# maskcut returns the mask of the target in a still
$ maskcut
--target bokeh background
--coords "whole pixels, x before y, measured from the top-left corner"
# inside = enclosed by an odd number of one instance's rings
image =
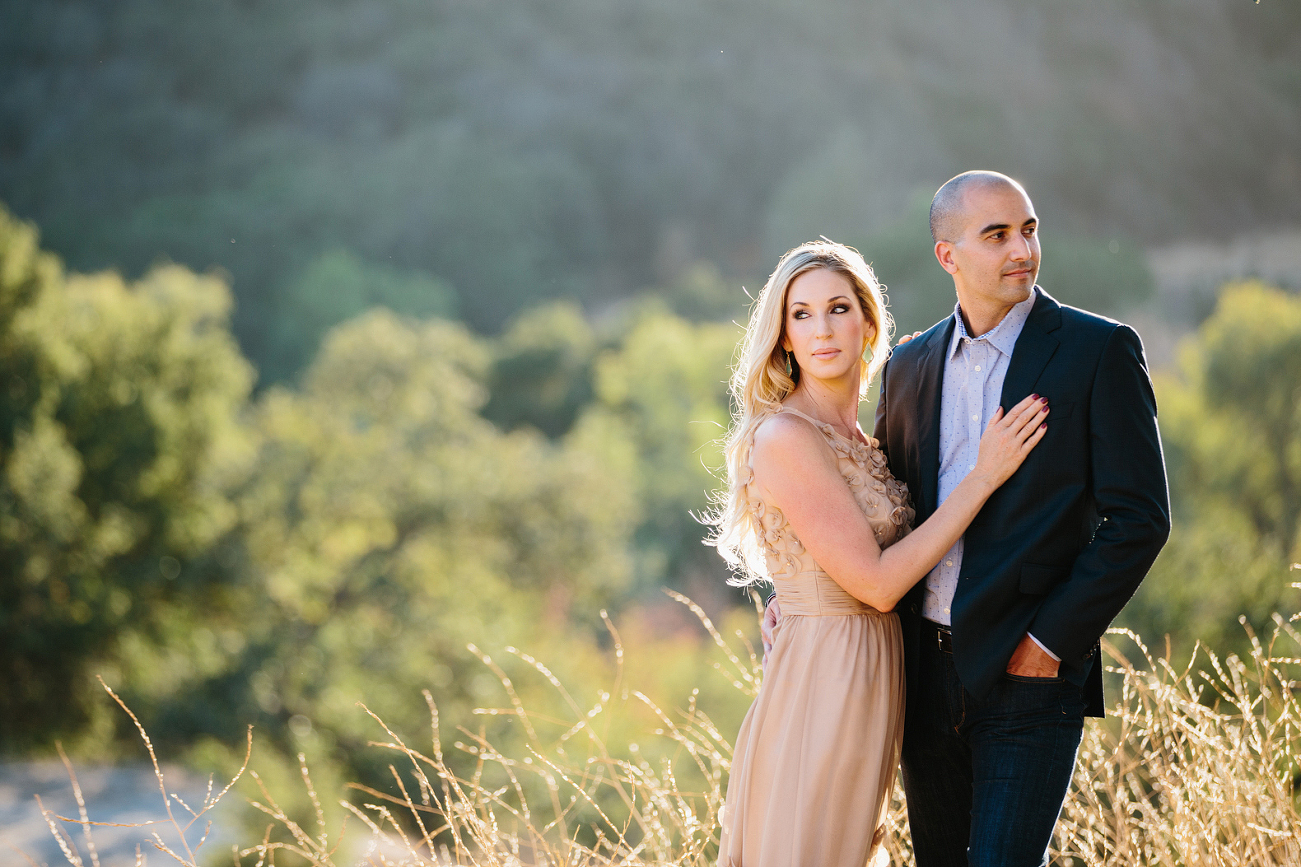
[[[427,729],[429,688],[447,726],[488,727],[509,740],[511,720],[470,714],[505,698],[468,643],[492,655],[511,645],[542,659],[580,695],[611,688],[609,612],[629,649],[624,679],[671,708],[696,691],[724,731],[735,731],[746,702],[712,667],[707,634],[662,588],[684,591],[721,623],[754,635],[754,609],[701,538],[729,409],[724,381],[749,301],[783,250],[818,234],[859,246],[884,282],[901,332],[926,327],[953,309],[952,283],[932,260],[925,209],[937,185],[968,167],[999,169],[1024,181],[1042,218],[1043,286],[1061,300],[1132,322],[1146,340],[1157,383],[1176,521],[1171,542],[1121,621],[1180,658],[1200,639],[1226,652],[1247,644],[1239,616],[1258,627],[1299,607],[1288,570],[1301,551],[1301,5],[1276,0],[1101,0],[1097,2],[737,0],[211,0],[21,0],[0,4],[0,588],[0,752],[9,763],[46,759],[58,741],[81,762],[131,761],[142,755],[134,727],[104,696],[97,675],[125,698],[169,758],[202,769],[238,766],[248,723],[256,728],[255,764],[270,781],[295,778],[299,751],[311,756],[321,789],[348,780],[392,787],[361,700],[400,730]]]

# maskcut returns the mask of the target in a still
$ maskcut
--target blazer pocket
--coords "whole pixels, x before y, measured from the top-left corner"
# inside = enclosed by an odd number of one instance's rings
[[[1063,567],[1032,564],[1024,564],[1021,569],[1019,587],[1022,593],[1034,595],[1045,595],[1060,583],[1065,580],[1069,573],[1069,569]]]

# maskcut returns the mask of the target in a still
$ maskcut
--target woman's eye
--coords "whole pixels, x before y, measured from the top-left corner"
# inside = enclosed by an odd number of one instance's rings
[[[800,319],[807,318],[808,314],[804,311],[797,311],[792,314],[792,318],[799,320]]]
[[[849,309],[848,305],[844,304],[837,304],[832,308],[832,312],[836,313],[840,313],[847,312]]]

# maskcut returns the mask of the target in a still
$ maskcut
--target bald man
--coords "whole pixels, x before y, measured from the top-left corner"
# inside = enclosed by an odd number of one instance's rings
[[[961,539],[898,606],[905,642],[907,705],[902,764],[910,827],[918,867],[1027,867],[1047,864],[1047,848],[1071,779],[1085,715],[1103,715],[1099,638],[1139,585],[1169,534],[1169,504],[1154,398],[1140,338],[1129,326],[1059,303],[1036,284],[1040,261],[1037,215],[1023,186],[1005,175],[984,171],[960,174],[938,189],[931,208],[935,258],[953,278],[958,302],[954,314],[896,350],[884,370],[874,432],[893,472],[912,492],[918,524],[930,516],[975,464],[979,437],[996,411],[1035,393],[1048,401],[1047,433],[1016,474],[993,495]]]

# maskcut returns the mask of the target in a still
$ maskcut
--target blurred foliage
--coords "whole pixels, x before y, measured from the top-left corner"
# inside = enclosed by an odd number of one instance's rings
[[[231,328],[265,381],[286,381],[314,356],[317,333],[352,313],[359,296],[411,316],[444,312],[398,302],[350,277],[336,295],[311,290],[314,268],[347,270],[337,252],[346,251],[374,283],[419,273],[452,289],[458,314],[480,333],[497,334],[521,312],[545,300],[570,299],[598,312],[649,285],[671,286],[694,261],[710,262],[732,283],[760,283],[780,252],[812,237],[871,239],[906,212],[910,196],[974,165],[1023,177],[1060,252],[1047,257],[1046,287],[1088,307],[1110,309],[1112,287],[1101,250],[1118,238],[1124,260],[1138,244],[1301,218],[1301,5],[1274,0],[1259,4],[1195,0],[1046,4],[1022,0],[866,4],[849,0],[725,2],[553,0],[537,4],[404,0],[173,3],[160,0],[0,3],[0,199],[42,226],[51,247],[82,272],[114,267],[138,276],[162,255],[201,271],[217,266],[230,274],[238,302]],[[864,252],[878,259],[910,328],[935,321],[919,293],[939,278],[921,253],[916,274],[885,267],[891,251],[873,243]],[[1076,255],[1099,263],[1083,269],[1078,296],[1066,286]]]
[[[448,717],[469,723],[469,711],[491,685],[465,647],[473,641],[495,649],[510,642],[551,649],[554,658],[581,671],[585,650],[593,652],[594,612],[628,581],[626,543],[634,513],[630,487],[621,472],[575,442],[552,444],[532,429],[503,434],[479,416],[488,353],[463,327],[435,320],[420,324],[375,311],[332,333],[299,392],[273,388],[257,404],[252,423],[260,446],[246,478],[233,492],[249,584],[257,596],[231,615],[244,645],[223,670],[179,692],[136,681],[136,703],[168,718],[174,736],[205,732],[231,744],[246,721],[260,721],[283,755],[293,756],[305,743],[374,786],[385,784],[385,767],[367,767],[366,722],[356,703],[411,725],[428,718],[419,691],[431,687]],[[214,721],[196,695],[228,708]]]
[[[219,278],[198,276],[178,267],[161,267],[133,285],[112,274],[66,276],[55,258],[38,250],[35,230],[0,211],[0,348],[5,380],[0,393],[0,641],[0,741],[8,752],[85,732],[102,695],[90,675],[135,641],[156,639],[229,596],[218,543],[238,517],[221,484],[226,471],[240,461],[247,444],[237,419],[248,397],[253,375],[226,328],[231,298]]]
[[[597,336],[579,308],[575,304],[562,302],[535,308],[520,316],[495,343],[489,381],[489,396],[482,414],[504,430],[512,430],[527,424],[555,439],[570,429],[580,412],[593,398],[593,366],[598,346]]]
[[[1301,351],[1301,298],[1254,281],[1225,287],[1214,313],[1183,346],[1177,373],[1157,376],[1161,428],[1166,451],[1175,521],[1171,539],[1135,598],[1122,615],[1122,622],[1154,640],[1168,633],[1185,654],[1196,638],[1221,651],[1245,650],[1245,639],[1235,619],[1242,613],[1261,635],[1268,631],[1272,613],[1295,610],[1294,594],[1289,588],[1289,565],[1301,559]]]
[[[722,473],[721,440],[731,415],[726,380],[749,300],[741,288],[729,287],[714,267],[699,263],[686,269],[670,287],[645,293],[645,297],[602,326],[591,325],[574,304],[558,303],[536,308],[520,316],[492,346],[489,398],[481,413],[504,430],[532,427],[556,439],[571,433],[614,464],[628,467],[640,519],[634,534],[636,557],[636,593],[655,591],[666,583],[708,598],[720,588],[699,589],[723,575],[717,554],[701,544],[703,529],[695,517],[703,513]]]
[[[603,354],[596,366],[596,402],[582,422],[585,429],[600,432],[601,438],[630,444],[637,457],[633,492],[644,514],[636,535],[641,581],[654,587],[667,582],[681,588],[689,588],[689,576],[721,577],[721,564],[714,549],[703,546],[704,527],[696,518],[706,510],[709,493],[722,485],[722,442],[730,417],[726,378],[742,329],[733,323],[690,323],[651,303],[634,315],[620,346]]]
[[[677,315],[689,321],[726,322],[743,325],[748,321],[750,305],[757,295],[762,283],[755,285],[752,291],[725,278],[715,265],[703,261],[698,261],[678,270],[677,275],[667,288],[651,295],[657,295]]]
[[[325,333],[332,327],[376,307],[383,307],[405,316],[453,318],[456,299],[445,284],[420,271],[406,271],[365,262],[346,249],[335,249],[318,256],[287,287],[276,315],[278,334],[275,344],[279,355],[263,373],[272,380],[282,379],[304,368],[315,355]]]
[[[298,751],[311,748],[322,783],[350,778],[387,787],[388,771],[366,747],[370,726],[359,701],[406,728],[419,729],[427,715],[419,690],[430,688],[447,718],[466,725],[497,685],[465,647],[519,645],[546,656],[567,682],[594,691],[611,677],[598,610],[655,597],[628,621],[636,642],[667,666],[654,680],[668,690],[701,684],[709,664],[695,650],[703,636],[667,612],[658,589],[682,568],[722,578],[689,512],[703,508],[717,458],[709,449],[728,413],[722,380],[736,337],[735,325],[689,324],[656,302],[628,310],[601,339],[573,306],[540,307],[494,341],[476,337],[460,324],[373,310],[332,329],[298,387],[272,387],[251,401],[252,374],[225,326],[229,298],[221,281],[167,265],[133,286],[112,275],[66,276],[56,258],[39,250],[34,228],[4,216],[0,229],[0,351],[5,359],[0,545],[7,576],[0,599],[5,634],[0,749],[9,756],[44,751],[59,737],[86,756],[131,751],[133,736],[106,704],[92,676],[100,673],[138,712],[159,744],[209,766],[236,762],[245,724],[261,729],[258,763],[265,777],[290,779]],[[504,717],[484,721],[494,736],[525,736]],[[519,694],[551,694],[534,677]],[[493,387],[499,422],[486,418]]]
[[[1142,251],[1130,238],[1103,240],[1087,237],[1057,234],[1050,225],[1041,238],[1042,266],[1039,281],[1058,301],[1105,315],[1119,318],[1151,297],[1155,288]]]

